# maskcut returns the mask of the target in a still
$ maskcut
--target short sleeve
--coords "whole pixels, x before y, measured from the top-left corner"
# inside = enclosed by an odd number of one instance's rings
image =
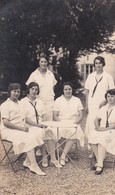
[[[32,82],[35,82],[33,72],[29,77],[26,83],[26,85],[28,85]]]
[[[53,111],[59,111],[59,105],[60,105],[58,100],[59,99],[55,100],[53,107]]]
[[[115,88],[113,77],[110,75],[109,78],[109,89],[111,89]]]
[[[55,86],[57,82],[57,80],[55,78],[54,74],[52,72],[53,82],[53,86]]]
[[[78,99],[78,110],[83,110],[84,109],[82,103],[80,99]]]
[[[26,98],[20,100],[20,109],[23,116],[25,119],[28,115],[28,110],[27,101],[26,103],[25,99]]]
[[[96,116],[97,118],[101,119],[103,115],[105,112],[105,106],[103,106],[98,112]]]
[[[39,101],[37,105],[37,109],[39,114],[42,115],[46,114],[45,106],[44,105],[42,101]],[[39,113],[40,112],[42,113]]]
[[[9,119],[9,107],[7,103],[8,102],[4,102],[1,106],[0,111],[1,109],[1,118],[3,119],[4,118]]]

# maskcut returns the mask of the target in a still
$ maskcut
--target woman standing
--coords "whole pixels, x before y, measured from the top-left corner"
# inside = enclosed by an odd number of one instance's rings
[[[67,153],[69,152],[73,144],[75,143],[76,139],[78,139],[79,140],[81,145],[83,146],[84,144],[84,136],[80,126],[80,123],[82,119],[82,113],[83,107],[81,102],[80,99],[72,95],[73,91],[73,88],[71,83],[70,82],[66,82],[63,86],[63,95],[56,99],[54,105],[53,112],[53,116],[55,121],[67,122],[75,124],[77,124],[77,130],[76,132],[76,128],[60,128],[59,131],[59,135],[60,139],[62,137],[66,139],[67,139],[62,154],[60,158],[60,164],[64,166]]]
[[[105,96],[105,97],[107,100],[107,104],[100,109],[97,114],[95,121],[95,130],[90,134],[89,138],[89,142],[95,155],[97,163],[90,169],[95,170],[96,170],[95,174],[98,175],[102,173],[103,171],[103,164],[105,157],[105,153],[106,151],[112,154],[113,155],[115,155],[115,89],[110,89],[112,90],[108,90]]]
[[[85,131],[86,137],[88,137],[90,133],[91,133],[94,128],[94,120],[100,107],[101,103],[105,101],[105,93],[106,93],[108,89],[114,88],[114,82],[112,76],[103,70],[103,68],[105,65],[105,60],[103,57],[99,56],[97,56],[94,60],[94,66],[96,70],[96,71],[90,74],[87,79],[85,83],[86,95],[86,110],[88,110],[88,114]]]
[[[21,88],[20,84],[16,83],[11,83],[8,90],[9,96],[9,97],[1,106],[1,134],[2,138],[10,141],[13,143],[13,147],[14,151],[15,154],[26,153],[26,158],[23,164],[25,166],[29,168],[30,170],[31,171],[39,175],[46,175],[39,167],[36,161],[35,156],[34,149],[38,146],[40,146],[44,144],[41,134],[42,133],[37,130],[36,130],[34,126],[29,127],[31,128],[25,126],[25,122],[23,114],[21,109],[21,105],[19,101],[18,102],[19,95],[20,97]]]
[[[35,82],[38,83],[40,91],[39,94],[38,98],[42,100],[44,104],[46,112],[46,120],[52,120],[52,109],[54,101],[54,86],[55,86],[57,82],[53,74],[49,69],[48,71],[48,59],[45,55],[41,57],[40,56],[39,62],[39,66],[30,76],[26,83],[27,85],[31,82]]]

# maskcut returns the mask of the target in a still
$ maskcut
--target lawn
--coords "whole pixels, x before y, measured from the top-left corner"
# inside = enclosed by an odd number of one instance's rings
[[[73,163],[69,161],[69,163],[65,164],[67,165],[60,170],[59,170],[54,167],[49,166],[48,168],[42,168],[46,173],[48,175],[44,176],[39,176],[30,172],[28,169],[24,169],[22,164],[23,162],[23,157],[16,165],[16,169],[18,169],[17,175],[16,173],[15,175],[9,164],[8,160],[5,160],[5,166],[0,166],[0,195],[114,195],[115,193],[115,175],[114,170],[113,163],[106,163],[106,166],[102,175],[98,176],[97,176],[93,173],[95,172],[90,170],[90,165],[91,161],[88,158],[87,142],[85,142],[85,147],[81,148],[78,144],[78,159],[73,161]],[[1,159],[4,153],[4,151],[0,142],[0,159]],[[86,119],[86,115],[84,113],[84,117],[82,123],[82,127],[84,131],[84,128]],[[110,156],[111,160],[115,157]],[[82,99],[83,103],[84,105],[84,99]],[[13,153],[11,155],[13,158]]]

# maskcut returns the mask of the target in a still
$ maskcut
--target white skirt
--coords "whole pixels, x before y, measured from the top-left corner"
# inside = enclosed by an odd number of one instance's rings
[[[92,108],[92,112],[91,110],[87,117],[85,129],[85,133],[84,133],[87,139],[89,138],[90,133],[92,133],[92,132],[95,128],[94,121],[96,117],[99,110],[98,108],[93,110]]]
[[[35,148],[36,147],[41,145],[44,144],[44,140],[43,142],[44,136],[43,138],[44,134],[44,129],[33,126],[29,128],[29,132],[27,132],[16,130],[12,130],[8,128],[7,129],[3,129],[1,132],[2,139],[5,139],[12,142],[13,144],[13,149],[15,154],[19,154],[24,152],[28,152]]]
[[[102,131],[97,131],[95,130],[90,134],[89,139],[89,143],[92,144],[99,144],[103,146],[106,150],[108,152],[112,154],[113,155],[115,155],[115,129],[110,129],[112,130]]]

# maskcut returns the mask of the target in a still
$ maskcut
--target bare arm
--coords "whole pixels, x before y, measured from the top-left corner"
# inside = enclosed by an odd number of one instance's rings
[[[110,129],[109,127],[105,128],[107,127],[100,127],[100,118],[96,118],[94,122],[95,126],[95,130],[98,131],[106,131]]]
[[[45,126],[41,124],[37,124],[37,122],[32,121],[30,118],[26,117],[25,122],[30,125],[33,126],[39,127],[42,128]]]
[[[53,120],[55,121],[59,121],[59,111],[53,111]]]
[[[83,111],[81,109],[78,114],[78,118],[76,120],[77,125],[78,124],[82,121],[83,115]]]
[[[8,119],[3,118],[3,123],[5,127],[6,125],[6,127],[11,129],[14,130],[18,130],[28,132],[28,128],[26,127],[19,126],[11,123]]]
[[[89,90],[86,90],[86,108],[85,109],[87,113],[88,111],[88,102]]]

